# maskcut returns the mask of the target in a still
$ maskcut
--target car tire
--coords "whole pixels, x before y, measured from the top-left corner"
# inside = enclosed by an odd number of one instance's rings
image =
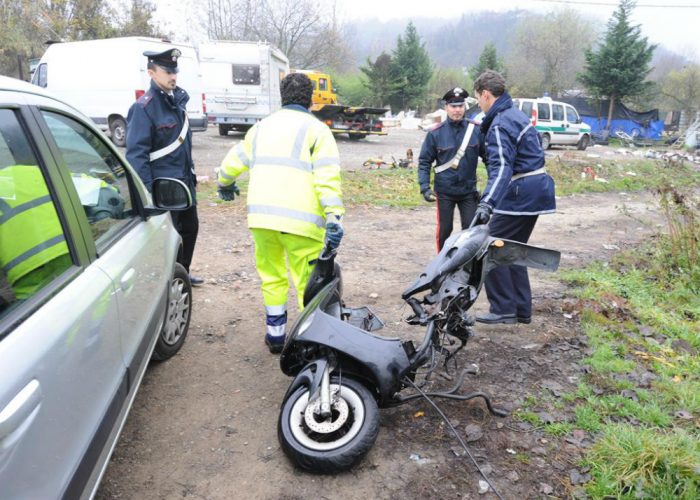
[[[226,125],[219,124],[218,127],[218,132],[220,136],[227,136],[230,129],[230,127]]]
[[[551,138],[549,134],[548,133],[545,133],[541,134],[541,141],[542,149],[545,150],[549,149],[551,146]]]
[[[115,117],[109,121],[109,127],[111,139],[114,144],[119,147],[126,147],[126,131],[127,125],[125,120],[121,117]]]
[[[175,270],[168,289],[168,302],[163,325],[158,335],[158,339],[153,352],[152,359],[156,361],[164,361],[175,355],[183,345],[188,332],[191,317],[192,303],[192,287],[188,273],[181,264],[176,263]]]
[[[577,145],[577,149],[582,151],[587,149],[588,145],[589,145],[590,139],[588,135],[583,135],[580,139]]]

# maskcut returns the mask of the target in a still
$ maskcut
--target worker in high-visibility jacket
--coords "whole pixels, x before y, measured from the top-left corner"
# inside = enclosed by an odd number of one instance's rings
[[[51,279],[66,270],[72,264],[61,224],[43,176],[37,165],[13,165],[0,169],[0,267],[16,298],[20,300],[29,298]]]
[[[329,128],[309,112],[313,88],[310,79],[303,73],[293,73],[286,76],[280,84],[282,109],[259,122],[249,130],[243,141],[231,149],[223,161],[218,173],[219,197],[230,202],[239,192],[234,181],[245,171],[250,169],[247,201],[248,222],[255,244],[256,267],[262,282],[262,290],[266,314],[266,330],[265,341],[271,353],[280,353],[284,344],[287,319],[287,297],[289,286],[287,275],[287,264],[298,295],[299,307],[303,308],[303,294],[315,261],[325,245],[337,248],[343,236],[342,218],[344,211],[342,200],[339,155],[335,140]]]

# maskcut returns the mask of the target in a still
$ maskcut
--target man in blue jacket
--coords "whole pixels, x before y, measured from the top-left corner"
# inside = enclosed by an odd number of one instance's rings
[[[419,158],[418,177],[421,193],[427,202],[437,202],[438,216],[438,224],[436,232],[436,241],[438,253],[442,248],[445,241],[452,232],[455,207],[459,209],[462,230],[467,228],[474,216],[478,199],[476,176],[479,136],[478,129],[473,122],[465,119],[465,98],[469,95],[463,88],[455,87],[447,92],[443,97],[447,119],[428,133],[422,147]],[[430,174],[434,162],[434,191],[430,187]]]
[[[553,179],[546,173],[544,155],[539,136],[526,115],[513,106],[512,100],[505,88],[505,81],[499,73],[488,69],[477,78],[474,87],[479,106],[485,114],[481,124],[482,142],[482,156],[487,167],[488,179],[474,218],[476,224],[489,224],[490,235],[525,243],[528,241],[539,215],[555,212],[555,191]],[[500,266],[490,271],[484,284],[490,305],[489,313],[477,316],[476,320],[483,323],[531,323],[532,295],[526,266]]]
[[[139,175],[150,192],[154,178],[167,177],[179,179],[189,187],[193,202],[191,208],[185,211],[171,212],[173,223],[183,239],[183,265],[189,272],[198,233],[199,224],[196,203],[196,178],[192,156],[192,132],[189,128],[186,107],[189,97],[186,91],[177,86],[177,59],[181,54],[178,49],[174,48],[161,52],[146,51],[142,54],[148,58],[147,69],[151,82],[150,89],[132,105],[127,115],[126,158]],[[192,285],[199,285],[204,282],[201,278],[190,275]]]

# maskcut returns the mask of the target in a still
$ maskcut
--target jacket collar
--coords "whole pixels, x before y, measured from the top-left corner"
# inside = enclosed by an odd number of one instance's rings
[[[171,96],[160,88],[155,81],[151,79],[150,90],[153,95],[159,95],[169,104],[174,107],[177,104],[185,104],[190,99],[185,97],[187,96],[185,91],[178,86],[173,90],[173,95]]]
[[[506,92],[496,100],[491,108],[485,116],[482,122],[481,126],[481,130],[484,134],[488,132],[492,122],[496,115],[505,110],[513,106],[512,99],[510,95]]]
[[[286,109],[300,111],[308,113],[310,113],[309,109],[308,109],[301,105],[297,104],[290,104],[282,106],[282,109]]]

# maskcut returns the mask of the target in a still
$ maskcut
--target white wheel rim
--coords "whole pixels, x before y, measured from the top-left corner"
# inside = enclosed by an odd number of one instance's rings
[[[320,451],[328,451],[342,447],[357,436],[363,424],[365,416],[365,410],[363,400],[356,391],[349,387],[331,383],[331,393],[337,392],[335,400],[331,406],[337,416],[335,420],[328,422],[306,421],[307,417],[313,419],[313,408],[319,406],[317,402],[308,405],[309,394],[308,390],[295,401],[290,411],[289,422],[292,434],[299,443],[309,449]],[[319,442],[309,435],[307,429],[317,430],[316,434],[321,436],[334,433],[344,426],[350,416],[354,419],[348,431],[338,439],[327,442]]]

